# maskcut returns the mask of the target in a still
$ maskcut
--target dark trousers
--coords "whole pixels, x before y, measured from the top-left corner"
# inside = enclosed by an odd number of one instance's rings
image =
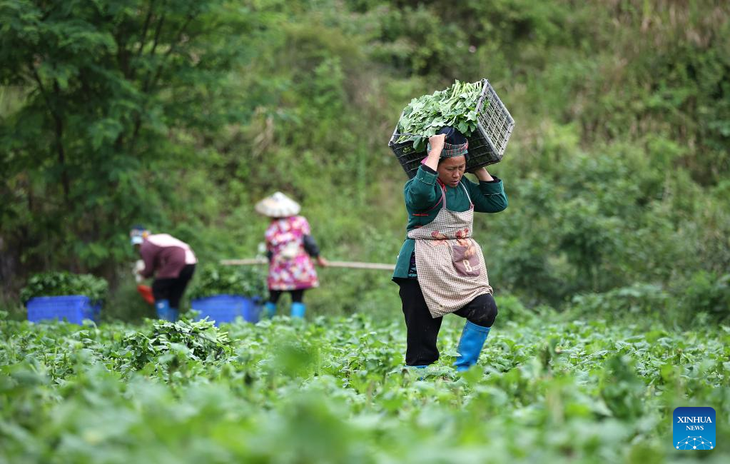
[[[164,300],[168,300],[171,308],[179,309],[180,300],[189,282],[193,276],[195,269],[195,264],[189,264],[184,267],[177,278],[173,278],[155,279],[152,286],[153,295],[156,301]]]
[[[434,363],[439,357],[439,352],[437,348],[437,339],[443,317],[433,318],[429,311],[420,286],[417,279],[397,279],[400,289],[400,296],[407,329],[407,340],[406,365],[413,366],[428,365]],[[492,295],[485,294],[477,297],[462,308],[453,313],[459,316],[463,317],[474,324],[485,327],[492,327],[498,312],[496,303]]]
[[[289,291],[290,295],[291,295],[292,303],[301,303],[303,299],[304,289],[300,289],[298,290],[293,290]],[[281,296],[285,292],[278,290],[269,290],[269,301],[276,304]]]

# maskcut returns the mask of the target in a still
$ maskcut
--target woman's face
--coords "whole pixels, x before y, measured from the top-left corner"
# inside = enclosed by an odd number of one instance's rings
[[[443,183],[452,187],[457,187],[464,174],[466,166],[466,160],[465,156],[459,156],[444,159],[439,163],[437,171],[439,178]]]

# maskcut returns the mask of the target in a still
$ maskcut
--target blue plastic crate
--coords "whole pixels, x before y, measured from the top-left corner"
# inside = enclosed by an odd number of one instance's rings
[[[244,303],[242,307],[242,315],[243,319],[249,322],[256,323],[260,320],[260,315],[262,307],[261,304],[261,298],[259,297],[247,298],[249,297],[245,297]]]
[[[100,304],[92,305],[88,297],[81,295],[72,295],[70,296],[60,296],[40,297],[32,298],[27,302],[28,320],[32,322],[37,322],[47,320],[65,320],[70,323],[81,324],[84,319],[89,319],[93,321],[97,321],[101,306]]]
[[[93,316],[93,320],[96,322],[100,321],[99,320],[102,305],[100,304],[102,303],[91,304],[91,307]]]
[[[259,321],[260,305],[250,298],[238,295],[217,295],[215,296],[192,300],[191,305],[192,309],[199,312],[197,319],[198,321],[207,317],[214,322],[217,327],[222,323],[227,323],[235,321],[236,317],[241,317],[246,321],[255,323]]]

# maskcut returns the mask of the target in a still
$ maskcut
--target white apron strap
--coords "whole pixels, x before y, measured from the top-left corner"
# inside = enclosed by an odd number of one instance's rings
[[[473,202],[471,200],[468,190],[465,186],[463,182],[460,183],[460,184],[464,190],[466,194],[470,204],[470,207],[473,206]]]

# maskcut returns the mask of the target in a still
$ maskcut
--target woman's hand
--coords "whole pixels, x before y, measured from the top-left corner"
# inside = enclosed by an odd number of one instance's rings
[[[488,172],[485,167],[480,167],[482,168],[478,168],[472,172],[477,177],[479,181],[488,182],[494,181],[494,179]]]
[[[434,170],[437,170],[440,157],[444,147],[446,136],[445,134],[439,134],[430,137],[429,141],[431,149],[424,163],[425,165]]]
[[[322,267],[327,267],[329,264],[327,260],[321,256],[318,256],[316,260],[317,264]]]
[[[430,137],[429,142],[431,146],[431,152],[437,151],[439,156],[444,147],[446,136],[445,134],[439,134]]]

